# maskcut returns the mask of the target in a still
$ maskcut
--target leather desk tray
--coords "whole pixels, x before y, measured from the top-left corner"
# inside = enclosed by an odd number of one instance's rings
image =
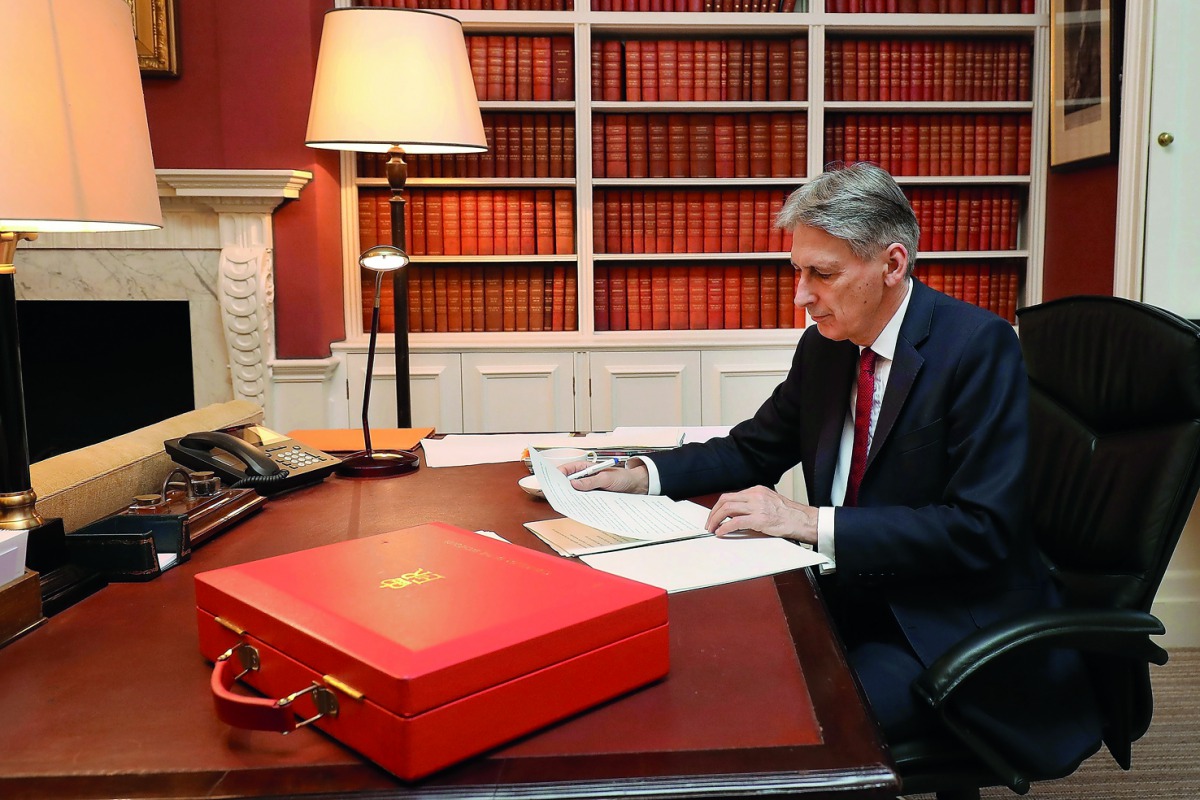
[[[404,779],[415,779],[664,676],[668,666],[667,599],[662,590],[603,573],[572,561],[539,553],[438,522],[197,574],[195,580],[201,652],[215,662],[212,689],[220,718],[238,727],[286,731],[310,723]],[[274,699],[249,698],[230,690],[238,678]]]

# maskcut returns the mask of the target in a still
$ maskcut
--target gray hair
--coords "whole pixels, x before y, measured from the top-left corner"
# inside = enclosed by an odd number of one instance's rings
[[[920,228],[910,203],[889,173],[868,161],[846,165],[828,165],[826,171],[802,186],[789,196],[776,218],[775,226],[788,232],[801,225],[818,229],[847,243],[853,253],[860,259],[869,259],[893,242],[902,244],[908,252],[907,275],[912,276],[917,257]]]

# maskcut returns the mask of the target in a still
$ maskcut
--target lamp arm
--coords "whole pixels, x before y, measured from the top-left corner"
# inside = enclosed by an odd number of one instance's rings
[[[407,270],[401,270],[393,276],[395,360],[398,427],[407,428],[412,426],[409,352],[408,334],[409,326],[409,313]],[[389,157],[386,166],[386,173],[391,194],[390,203],[392,244],[407,253],[405,230],[405,204],[404,189],[407,179],[407,165],[404,159],[404,149],[395,145],[388,152]]]

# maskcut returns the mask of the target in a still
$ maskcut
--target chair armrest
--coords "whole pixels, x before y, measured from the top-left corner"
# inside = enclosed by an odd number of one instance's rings
[[[933,663],[914,683],[914,689],[935,711],[943,706],[958,686],[977,672],[1014,651],[1035,648],[1044,649],[1062,647],[1134,658],[1161,665],[1167,663],[1168,653],[1147,637],[1166,632],[1162,622],[1147,612],[1123,609],[1058,609],[1035,612],[985,628],[954,646]]]

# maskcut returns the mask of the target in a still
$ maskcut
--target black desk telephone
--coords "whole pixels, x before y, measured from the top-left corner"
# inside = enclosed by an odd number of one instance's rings
[[[335,470],[341,460],[259,425],[248,425],[227,431],[202,431],[164,442],[165,449],[175,462],[195,470],[211,470],[229,484],[252,487],[262,495],[274,494],[318,482]]]

